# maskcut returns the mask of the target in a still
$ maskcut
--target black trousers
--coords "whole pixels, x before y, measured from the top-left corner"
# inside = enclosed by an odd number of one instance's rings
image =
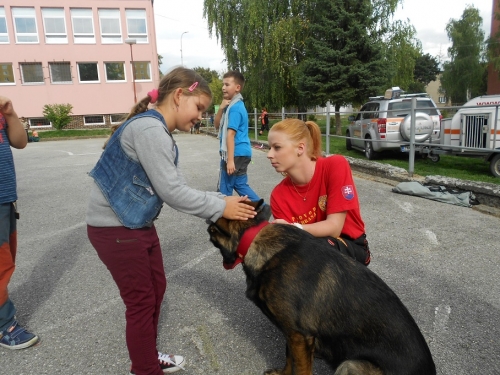
[[[371,259],[371,255],[365,233],[356,239],[352,239],[346,236],[341,236],[337,238],[331,237],[326,237],[327,242],[336,248],[342,253],[352,258],[366,266],[370,263]]]

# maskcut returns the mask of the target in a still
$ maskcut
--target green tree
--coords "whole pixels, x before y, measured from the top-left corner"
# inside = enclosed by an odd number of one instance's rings
[[[421,54],[417,59],[415,64],[414,75],[414,81],[421,83],[426,87],[431,81],[435,81],[437,76],[440,72],[439,66],[439,62],[437,58],[427,53],[428,54]]]
[[[382,85],[386,80],[386,69],[383,57],[380,38],[372,32],[373,28],[371,17],[373,11],[369,1],[349,0],[317,0],[315,4],[316,8],[312,13],[309,34],[306,44],[304,60],[301,64],[301,69],[298,81],[299,92],[303,102],[308,105],[324,105],[328,100],[335,106],[336,134],[341,135],[341,128],[340,107],[352,102],[361,102],[367,97],[382,89]]]
[[[44,117],[52,123],[52,126],[58,130],[61,130],[70,123],[72,119],[70,115],[72,112],[72,108],[73,108],[71,104],[52,104],[50,105],[48,104],[43,106],[43,113]]]
[[[260,107],[264,105],[269,108],[298,105],[300,100],[297,88],[297,81],[300,74],[299,66],[305,58],[306,42],[313,24],[311,20],[316,16],[318,1],[288,0],[254,0],[250,1],[238,0],[204,0],[204,14],[208,23],[210,34],[214,32],[225,54],[229,69],[239,69],[245,76],[247,82],[243,93],[248,107]],[[369,32],[378,39],[387,31],[390,17],[401,0],[358,0],[358,2],[371,5]]]
[[[214,109],[214,105],[218,105],[222,102],[223,98],[222,93],[222,85],[223,87],[222,79],[219,78],[214,76],[209,84],[209,86],[212,92],[212,105],[209,110],[207,111],[211,113],[215,113]]]
[[[447,49],[450,61],[443,63],[443,74],[441,80],[442,87],[454,104],[463,103],[476,96],[483,94],[484,83],[483,82],[485,76],[484,72],[485,68],[484,59],[485,55],[484,42],[484,33],[482,30],[482,19],[477,9],[471,6],[467,6],[462,15],[461,19],[457,20],[452,19],[446,26],[446,30],[452,46]]]
[[[384,41],[386,62],[386,68],[389,74],[389,82],[388,87],[398,86],[407,91],[409,87],[414,81],[414,74],[417,60],[422,53],[421,43],[416,37],[416,31],[413,25],[409,24],[409,20],[405,22],[397,21],[393,23]]]
[[[209,68],[197,67],[193,68],[194,72],[195,71],[199,74],[210,84],[215,76],[215,78],[219,78],[219,76],[218,72],[214,70],[210,70]]]
[[[163,56],[158,54],[157,57],[158,55],[158,62],[159,74],[160,80],[163,76],[163,74],[160,68],[162,64],[162,62]]]

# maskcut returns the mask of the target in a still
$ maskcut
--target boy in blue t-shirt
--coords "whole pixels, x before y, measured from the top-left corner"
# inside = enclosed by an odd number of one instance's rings
[[[260,198],[248,184],[247,168],[251,160],[252,150],[248,133],[248,114],[243,102],[243,98],[241,94],[244,84],[244,77],[239,71],[230,71],[223,75],[223,85],[222,90],[224,99],[220,106],[215,119],[215,128],[219,130],[221,165],[221,170],[219,184],[219,191],[227,196],[231,196],[234,190],[241,196],[247,196],[250,201],[258,201]]]

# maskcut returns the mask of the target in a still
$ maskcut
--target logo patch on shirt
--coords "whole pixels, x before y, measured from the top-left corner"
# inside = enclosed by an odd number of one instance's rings
[[[342,187],[342,194],[345,199],[350,200],[354,198],[354,189],[352,185],[347,185]]]

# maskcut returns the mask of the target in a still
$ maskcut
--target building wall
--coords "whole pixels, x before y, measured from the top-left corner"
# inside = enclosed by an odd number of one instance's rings
[[[500,94],[500,85],[499,72],[490,64],[488,67],[487,95]],[[500,11],[498,7],[499,3],[499,0],[493,0],[492,3],[493,8],[492,11],[491,34],[490,34],[492,38],[495,38],[496,33],[500,30],[500,21],[494,15]]]
[[[442,108],[451,105],[448,100],[444,95],[444,94],[439,93],[439,90],[441,86],[440,77],[441,77],[441,73],[439,73],[434,81],[431,81],[426,87],[426,92],[433,100],[438,108]]]
[[[0,42],[0,64],[4,68],[6,64],[12,64],[14,82],[0,82],[0,94],[11,98],[19,116],[30,118],[41,118],[44,104],[58,104],[69,103],[74,107],[72,111],[75,116],[116,114],[129,112],[134,103],[134,83],[138,101],[146,96],[148,91],[159,85],[159,72],[153,8],[151,0],[87,0],[83,2],[76,2],[64,0],[3,0],[0,6],[4,10],[8,41]],[[12,8],[34,9],[38,42],[32,43],[23,43],[16,40],[16,36],[24,36],[16,31]],[[71,14],[71,9],[91,9],[95,41],[90,44],[76,44]],[[41,11],[50,8],[63,9],[67,40],[63,43],[51,43],[46,40],[51,35],[44,30],[51,20],[45,22]],[[99,11],[106,9],[119,10],[119,19],[121,33],[113,43],[103,43],[104,38],[101,32]],[[127,23],[126,10],[140,10],[140,19],[144,15],[147,32],[147,42],[130,45],[125,43],[132,31]],[[71,75],[70,82],[54,83],[51,76],[50,64],[69,62]],[[26,83],[22,73],[26,71],[26,63],[42,63],[43,82],[33,83]],[[100,81],[91,83],[82,81],[79,76],[79,63],[89,63],[97,66]],[[133,70],[132,56],[137,68],[139,62],[149,63],[149,77],[143,80],[133,82],[132,75]],[[106,63],[116,63],[124,72],[124,79],[114,81],[107,79],[105,72]],[[138,24],[145,25],[142,18]],[[18,28],[27,26],[21,23]],[[57,40],[52,34],[52,41]]]

